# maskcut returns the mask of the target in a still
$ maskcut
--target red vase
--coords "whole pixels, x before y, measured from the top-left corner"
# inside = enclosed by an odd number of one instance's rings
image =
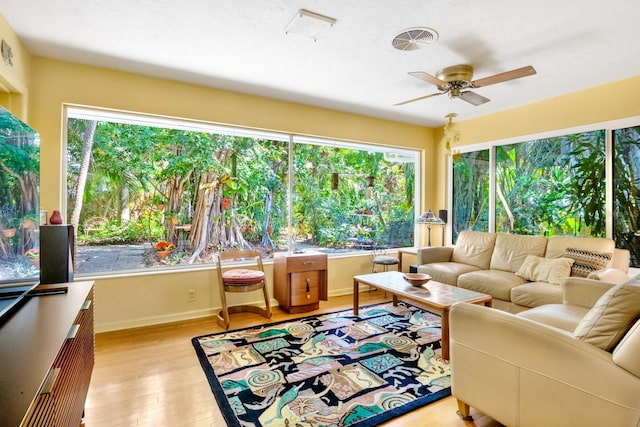
[[[54,210],[49,220],[50,224],[59,225],[57,224],[62,224],[63,222],[60,212],[58,210]]]

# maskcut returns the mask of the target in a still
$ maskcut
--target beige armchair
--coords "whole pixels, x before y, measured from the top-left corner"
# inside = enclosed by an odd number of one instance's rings
[[[471,406],[507,426],[546,426],[640,426],[640,321],[635,317],[629,330],[622,331],[622,338],[610,353],[573,335],[576,326],[594,313],[591,309],[614,291],[614,285],[587,279],[569,279],[564,287],[565,303],[538,307],[518,315],[476,305],[460,303],[453,306],[450,313],[452,393],[458,400],[460,416],[467,417]]]

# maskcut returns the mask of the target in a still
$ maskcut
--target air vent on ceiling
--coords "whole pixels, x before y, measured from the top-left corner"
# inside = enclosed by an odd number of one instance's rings
[[[402,50],[417,50],[427,45],[432,44],[438,40],[438,34],[434,29],[423,27],[415,28],[408,29],[395,36],[392,41],[392,45],[395,49]]]

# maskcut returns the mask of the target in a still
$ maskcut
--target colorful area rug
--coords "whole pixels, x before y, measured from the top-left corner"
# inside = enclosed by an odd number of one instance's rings
[[[192,342],[228,426],[353,426],[374,426],[434,401],[450,395],[450,372],[448,363],[440,359],[440,317],[402,301],[397,307],[387,303],[361,308],[358,317],[350,310],[291,320],[273,324],[193,338]]]

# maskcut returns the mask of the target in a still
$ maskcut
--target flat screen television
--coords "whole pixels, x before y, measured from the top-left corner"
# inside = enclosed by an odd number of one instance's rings
[[[40,215],[39,210],[40,140],[38,133],[0,105],[0,294],[5,289],[12,289],[13,285],[32,285],[39,280],[40,243],[39,234]]]
[[[16,310],[24,303],[29,296],[30,292],[34,290],[38,285],[38,282],[32,284],[18,285],[4,285],[0,286],[0,325]]]

